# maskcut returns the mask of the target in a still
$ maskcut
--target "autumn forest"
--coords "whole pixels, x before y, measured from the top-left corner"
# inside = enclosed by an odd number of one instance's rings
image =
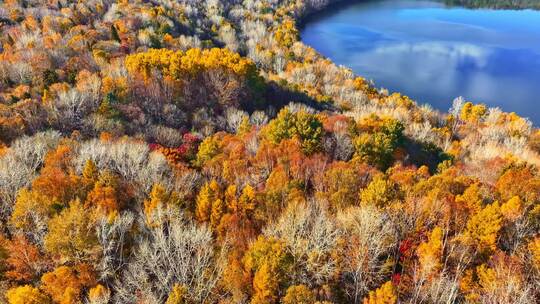
[[[299,40],[299,25],[305,17],[330,5],[332,0],[7,0],[0,2],[0,303],[16,304],[199,303],[305,304],[484,303],[536,303],[540,302],[540,131],[526,118],[457,97],[446,114],[421,104],[400,93],[391,93],[317,53]]]

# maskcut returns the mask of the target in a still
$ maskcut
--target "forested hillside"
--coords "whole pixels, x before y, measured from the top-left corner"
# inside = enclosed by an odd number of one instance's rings
[[[205,0],[130,1],[5,0],[0,7],[0,302],[9,304],[66,303],[251,303],[255,304],[294,303],[538,303],[540,299],[540,133],[526,118],[457,98],[443,114],[398,93],[390,93],[325,58],[299,41],[297,25],[303,17],[328,5],[328,0]]]
[[[462,6],[476,8],[484,8],[507,9],[540,9],[540,2],[537,0],[445,0],[446,3],[450,5]]]

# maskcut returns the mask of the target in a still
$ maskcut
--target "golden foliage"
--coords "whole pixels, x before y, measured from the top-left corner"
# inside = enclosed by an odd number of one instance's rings
[[[26,286],[21,286],[12,288],[7,291],[6,296],[8,304],[46,304],[50,303],[50,299],[45,295],[39,291],[40,290],[29,285],[24,285]]]
[[[202,222],[209,222],[213,212],[213,206],[216,201],[220,199],[220,188],[218,183],[213,179],[210,183],[206,183],[201,189],[197,197],[196,202],[196,209],[195,214],[198,220]]]
[[[505,203],[501,205],[501,213],[505,219],[512,222],[520,218],[523,213],[523,203],[521,199],[517,196],[514,196],[509,200]]]
[[[98,245],[94,227],[94,220],[92,214],[85,211],[79,200],[75,200],[70,203],[68,208],[64,209],[61,213],[50,220],[48,226],[48,234],[45,236],[44,245],[46,251],[54,255],[59,255],[63,261],[79,261],[88,260],[95,252]]]
[[[399,198],[399,193],[397,185],[383,176],[381,175],[375,177],[367,187],[361,192],[360,197],[362,204],[369,204],[374,205],[378,207],[385,207],[394,202]]]
[[[539,272],[540,270],[540,237],[536,237],[528,243],[527,247],[531,257],[533,264]]]
[[[304,285],[293,285],[288,288],[285,296],[283,297],[282,302],[284,304],[311,304],[315,303],[315,297],[311,291]]]
[[[464,236],[466,243],[476,248],[479,253],[488,253],[495,250],[499,231],[502,226],[502,218],[499,203],[495,202],[486,206],[479,212],[470,218],[470,219],[467,223]]]
[[[423,275],[428,277],[435,273],[439,271],[441,267],[441,260],[443,248],[443,230],[439,227],[435,227],[432,231],[427,241],[422,243],[418,247],[417,252],[419,259],[420,265],[420,269]]]
[[[280,46],[287,47],[287,48],[292,46],[294,42],[298,41],[299,33],[296,27],[294,20],[288,19],[280,23],[280,24],[277,28],[274,33],[274,38]]]
[[[222,69],[228,70],[239,76],[254,77],[256,73],[256,67],[252,61],[228,50],[229,49],[214,48],[205,50],[197,49],[191,49],[185,52],[165,49],[152,49],[146,52],[130,55],[126,57],[125,62],[127,69],[132,73],[141,73],[147,80],[151,75],[152,71],[158,71],[164,75],[176,80],[180,80],[188,75],[195,75],[203,70]]]
[[[460,115],[461,119],[474,123],[476,123],[480,121],[487,113],[487,108],[484,104],[474,105],[474,104],[470,102],[466,102],[463,106]]]
[[[368,297],[364,298],[363,304],[393,304],[397,303],[397,297],[395,289],[391,281],[388,281],[381,286],[377,289],[373,291],[370,291]]]
[[[275,269],[268,263],[263,263],[259,269],[255,273],[253,280],[253,284],[254,294],[251,301],[252,304],[260,304],[275,303],[278,297],[278,289],[279,285],[278,276]]]
[[[33,190],[21,189],[18,194],[13,209],[10,220],[10,224],[19,229],[29,231],[33,231],[36,226],[45,224],[44,220],[48,220],[54,213],[53,204],[50,197]],[[42,222],[35,222],[40,221]]]
[[[165,304],[185,304],[187,303],[186,298],[186,296],[188,292],[187,288],[185,285],[175,284],[172,289],[169,295]]]

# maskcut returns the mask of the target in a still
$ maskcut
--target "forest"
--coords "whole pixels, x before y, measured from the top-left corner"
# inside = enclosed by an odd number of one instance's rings
[[[11,304],[203,303],[302,304],[360,303],[367,304],[419,303],[536,303],[540,302],[540,132],[528,119],[458,97],[445,114],[399,93],[385,91],[345,67],[336,65],[300,41],[297,24],[310,13],[324,9],[331,0],[87,0],[7,0],[0,2],[0,302]]]
[[[445,0],[445,3],[452,6],[462,6],[474,8],[483,8],[506,9],[540,9],[540,2],[536,0]]]

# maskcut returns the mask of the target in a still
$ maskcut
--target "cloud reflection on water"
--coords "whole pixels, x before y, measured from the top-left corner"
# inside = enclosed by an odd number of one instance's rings
[[[500,27],[495,19],[505,17],[499,12],[492,16],[481,10],[478,20],[473,23],[474,13],[467,10],[447,10],[438,8],[431,14],[424,12],[431,9],[424,5],[420,7],[403,6],[393,9],[387,5],[378,10],[375,3],[367,7],[355,6],[350,10],[339,12],[308,25],[302,34],[304,41],[338,63],[350,67],[359,74],[375,80],[376,85],[408,94],[422,103],[429,103],[442,110],[446,110],[455,96],[462,95],[476,102],[485,102],[492,106],[500,106],[509,111],[515,111],[531,118],[538,124],[540,120],[536,97],[540,95],[540,12],[536,23],[523,32],[515,31],[515,25],[505,19]],[[530,29],[538,29],[537,35],[530,35]]]

